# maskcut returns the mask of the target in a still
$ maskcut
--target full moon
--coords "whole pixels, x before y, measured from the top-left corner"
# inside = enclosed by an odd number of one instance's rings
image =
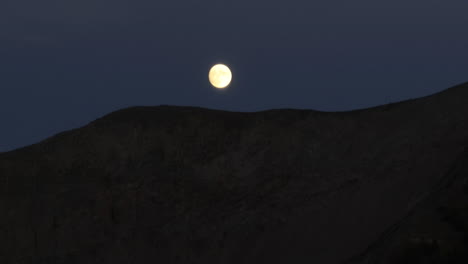
[[[232,74],[230,70],[226,65],[220,64],[216,64],[210,69],[209,74],[209,80],[211,84],[215,87],[220,89],[225,88],[229,85],[232,79]]]

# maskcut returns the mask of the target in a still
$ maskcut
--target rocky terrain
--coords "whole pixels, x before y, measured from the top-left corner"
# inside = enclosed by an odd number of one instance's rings
[[[351,112],[321,112],[309,110],[280,109],[251,113],[229,112],[190,107],[161,106],[128,108],[109,114],[81,128],[61,133],[35,145],[5,153],[0,153],[0,263],[11,264],[38,263],[105,263],[198,263],[202,264],[283,263],[383,263],[468,263],[468,113],[468,82],[427,97]]]

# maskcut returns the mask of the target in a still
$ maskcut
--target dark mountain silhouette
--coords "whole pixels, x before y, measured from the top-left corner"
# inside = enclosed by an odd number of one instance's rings
[[[62,133],[32,146],[0,154],[0,263],[101,263],[233,263],[468,263],[468,84],[463,84],[428,97],[351,112],[324,112],[286,109],[247,113],[227,112],[191,107],[134,107],[112,113],[78,129]]]

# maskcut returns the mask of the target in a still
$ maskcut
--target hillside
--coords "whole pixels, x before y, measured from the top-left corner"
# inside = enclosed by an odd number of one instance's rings
[[[190,107],[159,106],[155,107],[135,107],[121,110],[98,119],[81,128],[64,132],[32,146],[0,154],[0,263],[113,263],[233,263],[451,263],[467,263],[468,223],[468,82],[427,97],[377,107],[348,112],[321,112],[309,110],[280,109],[251,113],[229,112]]]

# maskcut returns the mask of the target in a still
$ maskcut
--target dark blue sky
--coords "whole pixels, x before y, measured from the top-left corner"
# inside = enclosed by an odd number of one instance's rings
[[[340,111],[366,107],[427,95],[468,80],[468,1],[464,0],[300,0],[238,0],[234,1],[216,0],[66,0],[2,0],[0,6],[0,151],[5,151],[36,142],[61,131],[81,126],[107,113],[125,107],[137,105],[186,105],[237,111],[254,111],[275,108],[303,108],[327,111]],[[233,72],[233,83],[227,90],[219,91],[208,85],[207,74],[210,66],[219,62],[228,64]]]

